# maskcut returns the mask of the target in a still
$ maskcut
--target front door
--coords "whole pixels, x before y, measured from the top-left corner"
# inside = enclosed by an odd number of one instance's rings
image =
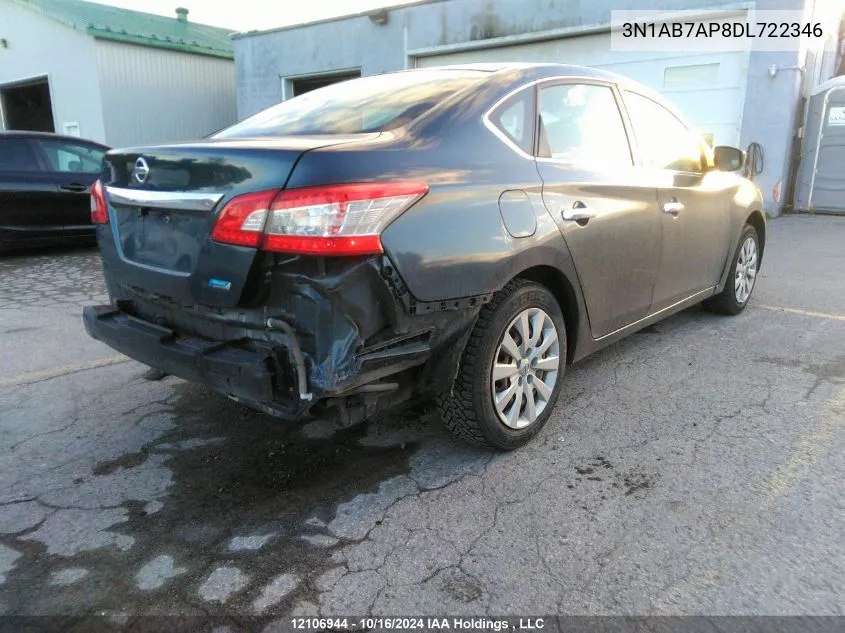
[[[623,98],[636,138],[645,177],[652,181],[657,191],[662,233],[660,267],[655,284],[652,311],[657,311],[675,304],[701,291],[713,288],[718,284],[726,263],[726,254],[731,240],[730,209],[736,180],[721,172],[709,170],[701,139],[671,112],[656,102],[638,93],[623,91]]]
[[[543,199],[547,209],[557,223],[573,258],[585,301],[593,338],[600,338],[644,317],[649,313],[659,262],[661,239],[660,219],[654,185],[643,181],[640,171],[634,167],[630,146],[614,89],[611,85],[563,82],[542,85],[539,90],[539,143],[537,165],[543,184]]]

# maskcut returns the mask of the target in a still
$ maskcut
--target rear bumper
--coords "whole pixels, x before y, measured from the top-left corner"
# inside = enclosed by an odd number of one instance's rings
[[[297,375],[295,367],[287,361],[286,350],[275,347],[261,347],[250,341],[237,341],[221,342],[183,335],[132,316],[111,306],[88,306],[83,309],[84,326],[88,334],[127,356],[172,375],[191,381],[201,383],[219,392],[249,403],[272,409],[273,414],[288,419],[298,419],[310,408],[311,402],[299,398],[295,389]]]

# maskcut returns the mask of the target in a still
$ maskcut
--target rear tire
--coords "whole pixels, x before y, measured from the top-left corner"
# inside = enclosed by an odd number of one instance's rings
[[[749,301],[755,285],[760,259],[759,239],[756,229],[747,223],[743,228],[736,251],[730,268],[725,286],[721,293],[703,302],[703,306],[708,310],[715,313],[732,316],[738,314],[744,310]]]
[[[460,439],[473,444],[501,450],[513,450],[529,442],[548,421],[560,392],[566,361],[566,331],[561,309],[554,296],[542,285],[518,279],[509,283],[482,309],[462,356],[453,388],[438,395],[437,404],[442,419],[449,430]]]

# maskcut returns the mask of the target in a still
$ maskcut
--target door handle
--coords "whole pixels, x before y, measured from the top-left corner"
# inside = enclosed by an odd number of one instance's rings
[[[590,219],[596,217],[596,212],[590,211],[584,203],[580,201],[576,201],[571,208],[564,209],[561,213],[563,220],[568,221],[574,221],[583,226],[588,223]]]
[[[672,200],[663,204],[662,207],[663,212],[668,213],[676,217],[680,212],[684,210],[684,204],[673,198]]]
[[[67,191],[78,192],[83,192],[88,190],[88,186],[82,184],[76,183],[72,183],[70,184],[60,185],[60,188]]]

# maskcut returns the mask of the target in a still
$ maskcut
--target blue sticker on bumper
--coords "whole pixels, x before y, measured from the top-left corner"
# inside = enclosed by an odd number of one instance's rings
[[[231,286],[231,282],[224,280],[214,278],[210,278],[207,285],[211,288],[225,290],[230,290]]]

